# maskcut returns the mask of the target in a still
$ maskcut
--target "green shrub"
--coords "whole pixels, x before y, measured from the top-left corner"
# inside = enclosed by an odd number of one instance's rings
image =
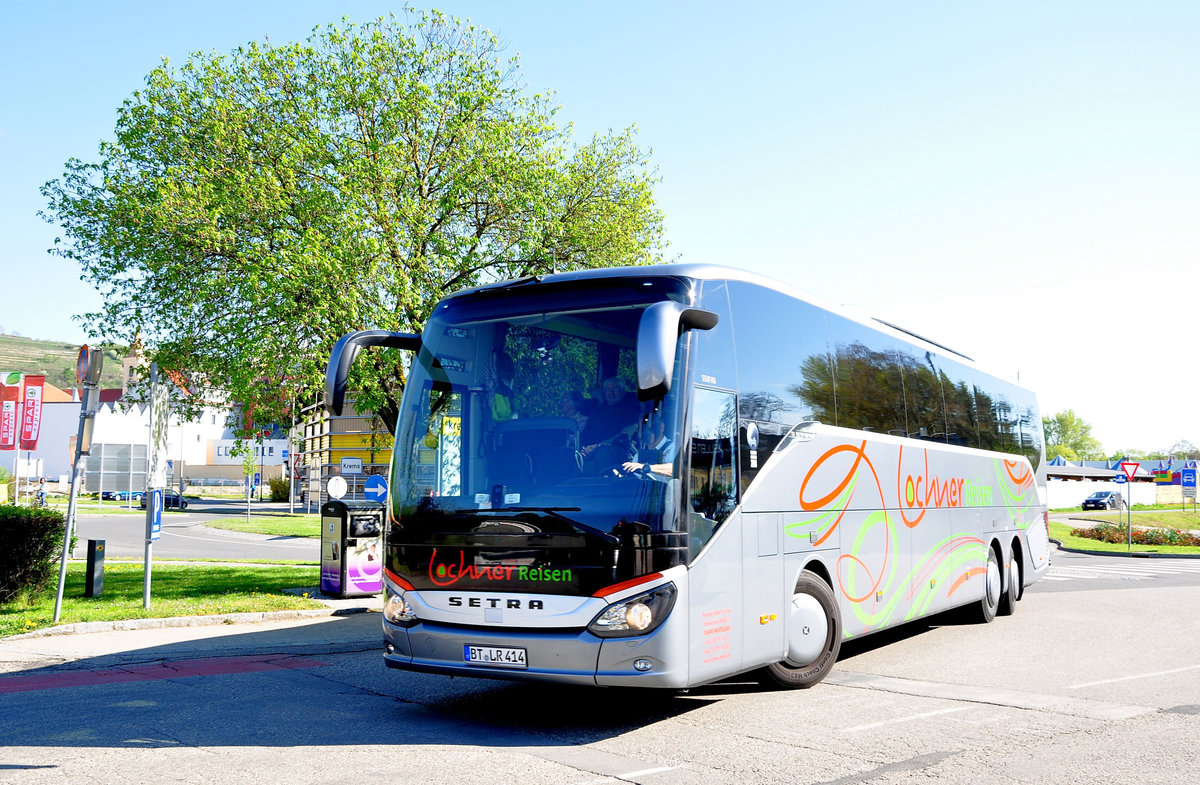
[[[1132,540],[1132,544],[1149,545],[1200,546],[1200,537],[1194,532],[1183,532],[1179,530],[1152,528],[1143,529],[1135,528],[1130,539],[1126,526],[1106,523],[1101,523],[1092,528],[1080,528],[1072,531],[1073,536],[1098,540],[1106,543],[1124,544]]]
[[[270,500],[273,502],[288,502],[289,482],[287,477],[269,479],[269,483]]]
[[[34,596],[46,588],[54,572],[55,559],[61,555],[65,516],[57,510],[9,505],[0,505],[0,567],[0,603],[7,603],[20,595]]]

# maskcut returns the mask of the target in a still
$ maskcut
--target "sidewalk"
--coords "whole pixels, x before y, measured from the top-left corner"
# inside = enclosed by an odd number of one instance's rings
[[[90,622],[58,626],[0,639],[0,675],[36,668],[87,668],[164,660],[277,654],[310,655],[380,649],[382,596],[352,598],[317,598],[327,607],[322,609]]]
[[[188,617],[181,619],[143,620],[167,622],[167,625],[52,635],[19,635],[0,640],[0,686],[4,676],[37,669],[91,669],[153,662],[221,657],[277,655],[314,655],[382,650],[381,615],[364,608],[349,612],[339,610],[290,612],[293,618],[267,620],[213,621],[214,617]],[[241,616],[264,616],[260,614],[237,614]]]

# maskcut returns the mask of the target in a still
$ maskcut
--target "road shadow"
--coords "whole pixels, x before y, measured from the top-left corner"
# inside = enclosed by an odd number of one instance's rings
[[[581,745],[612,738],[729,699],[776,690],[749,673],[686,691],[581,687],[430,675],[391,670],[383,665],[379,613],[360,613],[281,628],[243,625],[203,637],[100,654],[53,666],[39,667],[0,674],[0,737],[4,746],[116,748],[363,745],[383,738],[406,744],[516,747]],[[971,624],[961,612],[948,612],[843,644],[839,663],[942,626]],[[67,654],[74,636],[45,644]]]
[[[844,642],[841,647],[838,659],[839,664],[888,645],[913,638],[936,629],[945,627],[973,626],[980,623],[972,612],[973,608],[956,608],[880,631],[863,637]]]
[[[204,639],[145,647],[0,675],[0,737],[2,746],[42,748],[293,747],[388,743],[509,747],[578,745],[609,738],[693,711],[744,689],[744,684],[716,685],[689,692],[594,688],[446,677],[390,670],[383,665],[379,614],[359,614],[306,627],[258,631],[242,629]]]

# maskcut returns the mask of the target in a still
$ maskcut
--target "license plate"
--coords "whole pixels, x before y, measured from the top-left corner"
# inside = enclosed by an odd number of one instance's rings
[[[522,648],[512,648],[464,645],[464,660],[466,664],[484,665],[496,667],[523,669],[527,668],[526,649]]]

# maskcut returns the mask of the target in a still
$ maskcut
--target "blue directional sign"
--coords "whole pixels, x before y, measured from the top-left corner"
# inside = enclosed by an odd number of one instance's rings
[[[364,495],[368,500],[382,503],[386,503],[387,493],[387,482],[385,478],[379,475],[372,475],[366,479],[364,487]]]
[[[1127,482],[1127,479],[1124,473],[1116,473],[1113,478],[1113,482],[1119,484],[1123,484]]]
[[[1197,487],[1197,469],[1181,469],[1181,485],[1184,487]]]

